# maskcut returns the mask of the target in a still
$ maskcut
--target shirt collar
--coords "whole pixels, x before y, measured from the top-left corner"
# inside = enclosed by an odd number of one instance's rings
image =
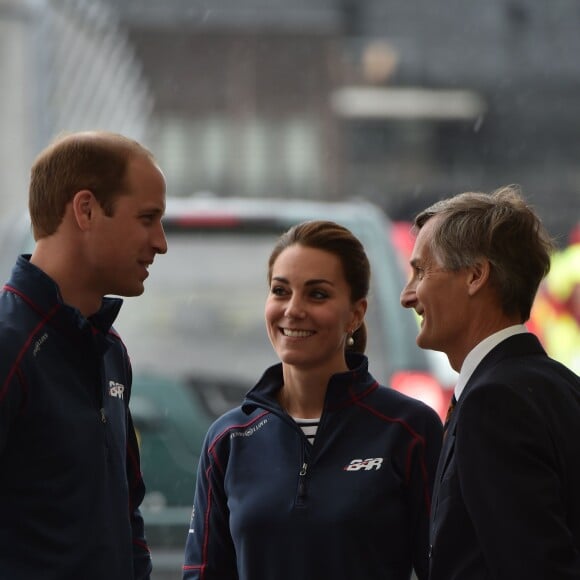
[[[454,391],[456,399],[458,400],[471,376],[479,364],[488,353],[496,346],[509,337],[517,334],[529,332],[524,324],[517,324],[503,329],[487,337],[473,348],[466,357],[461,367],[457,382]]]

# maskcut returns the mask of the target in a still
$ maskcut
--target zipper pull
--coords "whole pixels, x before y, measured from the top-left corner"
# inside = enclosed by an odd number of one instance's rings
[[[306,487],[305,478],[307,471],[308,466],[307,463],[303,463],[299,473],[298,491],[297,498],[297,504],[303,505],[306,497]]]
[[[104,408],[100,408],[100,418],[102,423],[105,424],[107,421],[107,417],[106,417]]]

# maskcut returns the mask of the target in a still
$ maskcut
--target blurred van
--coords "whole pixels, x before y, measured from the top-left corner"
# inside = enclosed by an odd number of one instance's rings
[[[417,348],[415,341],[418,329],[413,313],[400,307],[399,298],[406,276],[393,236],[393,224],[381,209],[367,201],[321,202],[306,200],[200,197],[168,199],[164,222],[169,252],[154,261],[143,296],[126,299],[115,326],[129,350],[134,374],[131,408],[141,444],[142,466],[147,492],[143,508],[148,538],[153,550],[174,549],[174,557],[167,560],[169,568],[178,566],[189,523],[197,464],[203,438],[210,423],[229,408],[238,405],[266,368],[278,361],[268,339],[263,314],[268,290],[267,261],[278,236],[292,225],[309,219],[333,220],[349,228],[362,241],[371,263],[371,287],[367,317],[369,369],[381,383],[421,399],[444,415],[452,392],[453,374],[445,360]],[[6,282],[17,254],[31,251],[33,242],[27,217],[8,222],[0,233],[0,277]]]

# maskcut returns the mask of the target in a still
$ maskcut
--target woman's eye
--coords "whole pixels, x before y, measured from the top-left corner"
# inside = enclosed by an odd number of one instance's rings
[[[271,288],[271,294],[280,296],[284,294],[285,292],[284,288],[279,286],[275,286]]]
[[[325,291],[321,290],[314,290],[311,294],[312,297],[316,299],[324,299],[328,297],[328,295]]]

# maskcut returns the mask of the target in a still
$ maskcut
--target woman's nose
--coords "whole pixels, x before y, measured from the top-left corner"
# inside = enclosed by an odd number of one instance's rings
[[[305,312],[303,302],[298,296],[294,296],[288,301],[285,312],[285,315],[290,318],[299,318],[303,317]]]

